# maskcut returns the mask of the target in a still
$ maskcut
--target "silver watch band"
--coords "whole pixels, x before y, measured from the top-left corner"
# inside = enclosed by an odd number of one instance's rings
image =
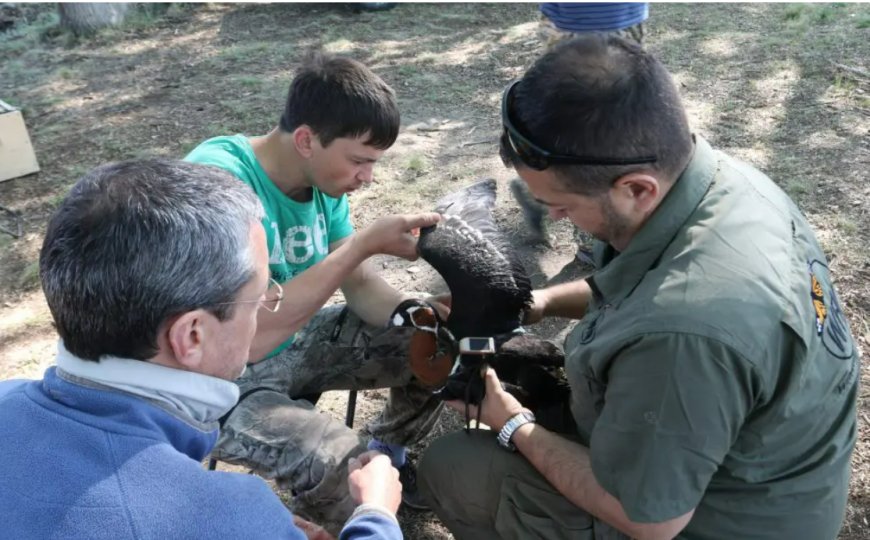
[[[529,411],[522,411],[509,419],[504,425],[500,431],[497,438],[499,445],[511,451],[515,451],[516,449],[515,445],[510,441],[516,429],[528,423],[534,423],[536,420],[534,414]]]

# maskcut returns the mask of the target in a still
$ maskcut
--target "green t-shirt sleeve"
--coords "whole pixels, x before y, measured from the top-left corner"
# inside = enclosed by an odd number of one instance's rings
[[[217,167],[229,172],[247,184],[256,191],[250,171],[246,169],[243,162],[237,154],[240,150],[234,143],[232,137],[217,137],[202,143],[185,156],[184,161]]]
[[[756,382],[753,368],[731,349],[716,341],[695,335],[664,333],[641,336],[613,359],[608,371],[604,406],[592,432],[590,447],[593,474],[602,487],[620,501],[629,519],[641,523],[657,523],[680,516],[697,507],[711,478],[727,455],[753,401],[752,393]]]
[[[354,230],[351,222],[347,195],[343,195],[337,199],[332,199],[334,203],[330,216],[328,243],[329,245],[352,234]]]

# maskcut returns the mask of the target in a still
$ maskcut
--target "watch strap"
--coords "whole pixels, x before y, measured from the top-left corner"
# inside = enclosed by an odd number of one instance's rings
[[[529,411],[523,411],[511,417],[504,425],[497,436],[497,438],[499,445],[511,451],[515,451],[516,449],[515,445],[511,442],[511,438],[516,430],[523,425],[530,423],[534,423],[536,419],[533,413]]]

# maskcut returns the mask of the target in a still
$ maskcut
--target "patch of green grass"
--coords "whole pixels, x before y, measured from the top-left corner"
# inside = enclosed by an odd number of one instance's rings
[[[109,42],[119,41],[127,38],[127,34],[132,31],[149,29],[154,27],[157,21],[162,18],[167,11],[168,6],[164,3],[144,3],[131,6],[120,25],[101,29],[93,36],[88,36],[83,38],[96,41]],[[82,39],[81,35],[78,39]]]
[[[132,148],[124,138],[122,135],[114,134],[109,133],[102,141],[101,148],[106,153],[105,158],[109,160],[122,160],[131,158]]]
[[[418,175],[424,173],[428,168],[429,163],[427,159],[421,154],[412,154],[406,164],[405,168],[409,171]]]
[[[45,36],[46,32],[58,26],[59,22],[59,16],[56,9],[40,13],[31,23],[27,24],[18,23],[12,28],[0,34],[0,51],[4,54],[15,51],[21,51],[32,48]]]
[[[419,69],[416,65],[412,64],[404,64],[399,66],[397,70],[398,75],[405,78],[416,77],[419,73]]]
[[[205,131],[206,135],[190,144],[190,149],[182,153],[185,155],[197,145],[204,140],[209,137],[220,135],[230,135],[239,133],[243,131],[240,122],[232,121],[227,121],[227,119],[222,120],[217,122],[213,122],[209,124]]]
[[[243,99],[234,99],[230,100],[222,100],[220,103],[221,107],[227,112],[228,117],[243,120],[247,120],[254,114],[252,110],[252,103]]]
[[[854,91],[858,86],[856,82],[851,78],[840,74],[836,74],[834,78],[833,86],[838,90],[846,93],[850,93]]]
[[[262,78],[248,75],[244,75],[236,78],[232,81],[243,87],[251,89],[258,89],[262,88],[265,84],[265,82]]]
[[[68,80],[78,76],[77,72],[67,67],[61,67],[57,72],[57,74],[60,78]]]
[[[180,141],[179,140],[178,146],[179,150],[177,154],[180,158],[181,157],[185,156],[203,141],[208,137],[203,137],[202,139],[194,137],[186,137]],[[222,134],[231,134],[227,131],[214,132],[215,135]]]
[[[10,61],[4,66],[3,73],[4,77],[8,77],[14,81],[18,81],[20,86],[26,84],[26,81],[33,79],[42,74],[42,69],[32,65],[22,58],[17,58]],[[1,47],[0,51],[4,51]]]
[[[810,193],[811,189],[810,181],[803,178],[793,177],[785,183],[784,189],[793,199],[798,199]]]
[[[839,214],[834,221],[836,228],[841,232],[849,236],[856,234],[859,229],[857,222],[850,216],[842,214]]]
[[[324,47],[323,45],[324,50],[330,53],[344,53],[349,52],[353,50],[357,47],[354,42],[346,38],[340,38],[325,44]]]
[[[86,173],[90,171],[92,167],[81,163],[78,163],[66,168],[63,177],[68,183],[64,188],[65,192],[68,192],[76,181]]]
[[[28,290],[36,287],[40,284],[39,277],[39,263],[38,260],[29,263],[23,268],[18,277],[18,284],[19,288]]]
[[[856,25],[857,29],[863,29],[870,28],[870,13],[862,13],[858,18]]]
[[[813,25],[830,23],[846,15],[845,8],[845,4],[794,4],[788,6],[783,13],[783,18],[791,25],[801,29],[806,29]]]
[[[253,43],[237,44],[231,45],[220,50],[216,56],[217,59],[233,62],[245,60],[266,53],[270,48],[270,43],[259,42]]]
[[[791,20],[795,20],[799,19],[807,6],[803,4],[795,4],[787,7],[783,15],[784,19],[788,21]]]
[[[63,191],[53,195],[48,199],[47,204],[53,208],[57,208],[65,199],[68,192],[67,191]]]
[[[835,8],[832,6],[824,6],[817,6],[814,16],[816,21],[824,23],[832,20],[834,16],[834,12]]]
[[[0,40],[0,51],[6,56],[18,55],[23,53],[31,48],[33,45],[24,39],[10,40]]]

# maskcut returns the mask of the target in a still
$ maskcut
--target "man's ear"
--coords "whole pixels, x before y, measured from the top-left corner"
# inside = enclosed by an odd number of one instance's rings
[[[612,186],[612,194],[615,199],[614,203],[626,211],[646,215],[652,212],[658,205],[664,194],[663,187],[660,180],[649,174],[641,172],[627,174],[617,179]]]
[[[206,332],[205,323],[211,315],[203,309],[197,309],[178,316],[170,325],[167,331],[168,342],[174,356],[174,360],[186,370],[200,372],[204,356],[203,346]]]
[[[294,144],[298,153],[305,158],[310,158],[312,153],[312,147],[314,143],[315,135],[309,126],[305,124],[299,126],[294,130],[293,135]]]

